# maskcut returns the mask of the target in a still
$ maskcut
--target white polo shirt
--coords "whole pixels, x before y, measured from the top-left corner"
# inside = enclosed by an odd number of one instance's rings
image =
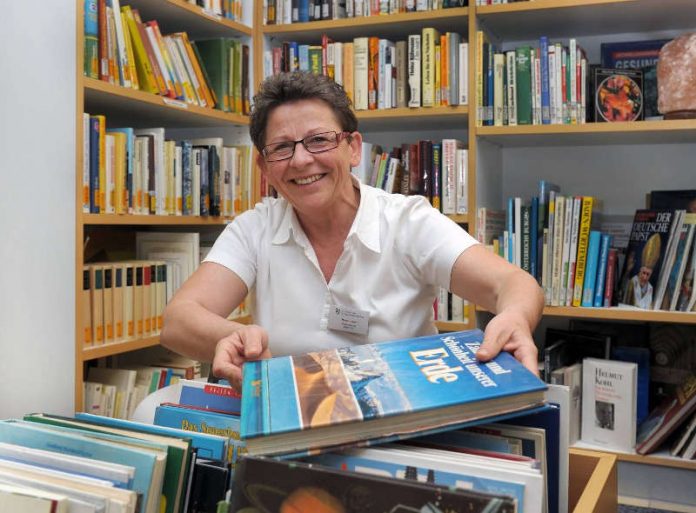
[[[291,206],[285,199],[266,198],[253,209],[237,217],[220,235],[205,261],[221,264],[236,273],[246,284],[250,292],[249,304],[255,322],[269,333],[269,346],[273,355],[297,354],[349,345],[434,334],[433,305],[438,287],[449,288],[452,268],[458,256],[477,241],[455,223],[432,207],[423,197],[392,194],[360,183],[360,205],[330,282],[326,283],[314,251]],[[368,312],[368,334],[361,335],[328,329],[329,312],[332,306]]]

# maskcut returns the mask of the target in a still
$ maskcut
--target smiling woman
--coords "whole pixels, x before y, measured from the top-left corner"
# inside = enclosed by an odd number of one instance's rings
[[[499,314],[489,323],[479,357],[487,360],[505,348],[536,373],[536,350],[531,335],[542,310],[543,296],[533,277],[481,247],[468,233],[435,209],[423,197],[389,194],[361,183],[351,175],[351,168],[361,163],[362,138],[346,92],[328,77],[300,72],[278,74],[263,81],[254,100],[250,126],[250,135],[258,151],[257,165],[280,198],[268,198],[237,218],[224,230],[203,264],[177,293],[166,309],[162,343],[188,356],[213,362],[213,374],[239,383],[243,361],[276,355],[301,354],[319,350],[436,333],[432,305],[440,286]],[[254,326],[243,326],[226,319],[228,315],[249,293]]]

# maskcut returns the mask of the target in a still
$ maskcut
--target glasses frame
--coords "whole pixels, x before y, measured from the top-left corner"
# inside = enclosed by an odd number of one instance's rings
[[[261,153],[265,161],[270,163],[283,161],[292,159],[294,156],[297,144],[301,143],[307,152],[313,154],[318,154],[333,150],[338,147],[341,141],[351,135],[351,132],[347,131],[327,131],[309,135],[303,139],[292,141],[281,141],[267,145],[262,148]],[[336,144],[331,147],[316,151],[309,148],[307,144],[307,140],[317,136],[332,133],[336,135]],[[291,154],[287,157],[277,159],[269,160],[268,149],[270,147],[282,143],[293,143]]]

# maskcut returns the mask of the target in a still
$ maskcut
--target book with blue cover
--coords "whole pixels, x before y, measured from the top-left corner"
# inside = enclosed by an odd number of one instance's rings
[[[245,363],[243,371],[241,434],[250,454],[300,454],[304,451],[319,452],[345,444],[375,443],[409,437],[446,427],[451,428],[476,420],[497,416],[534,407],[543,403],[544,383],[507,352],[486,363],[477,362],[475,355],[484,337],[481,330],[465,331],[349,347]]]
[[[155,408],[154,425],[177,429],[189,432],[202,433],[224,437],[228,439],[232,455],[231,463],[234,465],[241,454],[245,453],[244,444],[240,440],[240,421],[239,416],[198,408],[168,403],[164,403]]]
[[[178,380],[181,387],[180,397],[178,401],[179,404],[221,411],[225,413],[239,415],[241,405],[241,401],[239,393],[227,383],[212,383],[203,381],[191,380]]]
[[[154,491],[157,484],[161,489],[163,464],[159,465],[161,469],[157,478],[157,456],[152,452],[147,452],[118,443],[114,437],[98,433],[79,433],[74,430],[55,428],[34,423],[12,420],[0,421],[0,441],[21,445],[33,448],[47,450],[116,463],[127,463],[136,469],[132,489],[142,496],[139,513],[154,513],[159,506],[159,495]]]
[[[75,414],[76,419],[96,424],[151,433],[177,437],[184,437],[191,440],[191,445],[196,451],[198,457],[215,460],[231,461],[233,456],[234,451],[232,446],[227,438],[220,436],[190,431],[185,433],[178,429],[119,419],[86,413],[79,412]]]

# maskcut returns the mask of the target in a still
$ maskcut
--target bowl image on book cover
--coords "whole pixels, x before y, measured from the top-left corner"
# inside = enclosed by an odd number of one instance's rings
[[[598,68],[595,72],[595,121],[617,122],[642,120],[643,115],[644,101],[642,87],[642,72],[638,70],[618,70],[602,68]]]

